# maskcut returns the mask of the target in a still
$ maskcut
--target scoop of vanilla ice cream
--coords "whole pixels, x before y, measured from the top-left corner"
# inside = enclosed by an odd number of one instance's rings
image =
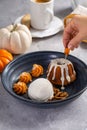
[[[35,80],[30,84],[30,85],[28,89],[28,96],[32,99],[38,101],[49,101],[47,100],[52,98],[54,93],[53,88],[53,87],[50,81],[44,78],[39,78]]]

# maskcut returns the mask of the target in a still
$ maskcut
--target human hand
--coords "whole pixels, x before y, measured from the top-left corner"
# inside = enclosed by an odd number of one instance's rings
[[[79,45],[81,41],[85,39],[86,41],[87,37],[87,16],[85,16],[75,15],[72,19],[67,25],[64,30],[63,37],[63,42],[65,49],[66,47],[72,49],[70,50],[74,50],[75,47],[76,49]]]

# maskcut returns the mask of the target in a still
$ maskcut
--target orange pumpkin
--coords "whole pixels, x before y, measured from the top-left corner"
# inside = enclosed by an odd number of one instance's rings
[[[13,57],[11,53],[4,49],[0,49],[0,72],[2,72],[5,67],[9,62],[13,60]]]

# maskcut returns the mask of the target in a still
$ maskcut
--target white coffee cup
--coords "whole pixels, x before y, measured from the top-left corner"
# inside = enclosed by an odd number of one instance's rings
[[[53,20],[54,12],[53,8],[54,4],[53,5],[54,1],[55,0],[50,0],[47,2],[43,2],[39,3],[41,2],[37,2],[34,0],[30,0],[30,8],[31,22],[31,26],[36,29],[47,29],[49,26],[52,20]]]

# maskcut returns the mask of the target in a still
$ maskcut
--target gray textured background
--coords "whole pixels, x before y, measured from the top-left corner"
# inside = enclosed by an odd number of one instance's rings
[[[10,95],[3,87],[1,81],[0,82],[0,130],[87,130],[87,91],[86,91],[76,100],[64,106],[61,106],[57,108],[45,109],[35,108],[21,102],[17,99]],[[0,0],[0,27],[3,27],[14,22],[15,19],[24,14],[29,12],[29,0]],[[62,32],[59,32],[59,33],[53,36],[47,38],[41,39],[33,39],[33,42],[29,52],[43,50],[51,50],[63,52],[62,36]],[[55,15],[62,19],[68,14],[72,11],[70,0],[55,0],[54,5],[54,11]],[[73,55],[80,58],[82,60],[86,63],[87,63],[87,44],[81,44],[79,48],[71,53]]]

